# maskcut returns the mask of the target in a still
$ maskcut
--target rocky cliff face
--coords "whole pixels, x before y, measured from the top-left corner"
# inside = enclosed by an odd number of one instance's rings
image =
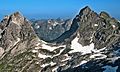
[[[106,12],[102,12],[99,14],[98,14],[90,9],[89,7],[86,7],[80,11],[79,15],[76,16],[76,17],[78,21],[79,26],[80,24],[79,31],[79,43],[83,45],[83,46],[88,45],[92,42],[94,43],[95,47],[95,48],[99,49],[100,48],[107,47],[113,44],[117,41],[118,41],[120,32],[119,31],[120,24],[116,19],[109,16]]]
[[[25,18],[18,12],[15,13],[9,16],[7,16],[1,21],[0,28],[1,31],[0,32],[1,37],[0,40],[0,44],[1,52],[0,57],[1,55],[0,60],[0,72],[13,72],[18,71],[16,72],[21,72],[25,71],[26,67],[30,66],[31,68],[32,69],[31,63],[33,62],[35,58],[34,57],[35,53],[34,55],[31,51],[39,42],[39,40],[32,27],[31,26],[30,22]],[[35,66],[34,62],[32,65]],[[30,70],[29,68],[28,71]]]
[[[50,41],[46,42],[41,39],[39,39],[32,27],[30,22],[18,12],[15,13],[9,16],[5,16],[5,18],[1,21],[0,26],[0,72],[111,72],[109,71],[116,72],[120,72],[120,55],[119,51],[120,45],[119,39],[120,41],[120,24],[116,19],[111,17],[110,15],[105,12],[101,12],[100,15],[93,11],[87,6],[87,7],[83,8],[80,12],[73,20],[71,25],[69,29],[62,33],[61,35]]]
[[[83,8],[80,12],[76,17],[75,19],[74,19],[79,26],[77,31],[77,36],[73,41],[76,39],[76,42],[77,40],[80,45],[79,45],[77,47],[75,42],[73,49],[74,48],[75,51],[75,49],[74,47],[78,48],[77,50],[80,52],[82,52],[82,55],[75,55],[75,57],[77,58],[73,59],[73,63],[74,63],[78,62],[83,63],[77,67],[67,69],[61,72],[111,72],[118,72],[120,71],[119,54],[120,32],[120,23],[115,18],[111,17],[110,16],[110,15],[105,12],[104,11],[99,14],[93,11],[87,6],[88,7]],[[80,46],[81,44],[82,45],[86,52],[88,51],[88,53],[85,53],[84,55],[84,51],[80,50],[79,49],[80,48],[83,48]],[[91,51],[89,52],[88,50],[89,50]],[[80,61],[81,59],[83,61]],[[79,58],[80,60],[78,60]],[[72,46],[71,47],[72,49]]]

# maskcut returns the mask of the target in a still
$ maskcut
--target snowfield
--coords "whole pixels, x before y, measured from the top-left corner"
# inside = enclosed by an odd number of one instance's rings
[[[94,48],[94,43],[92,43],[88,46],[82,46],[82,45],[78,43],[78,39],[80,39],[76,37],[72,42],[71,47],[71,49],[74,49],[68,53],[81,52],[83,56],[85,54],[91,53],[92,50],[93,52]]]

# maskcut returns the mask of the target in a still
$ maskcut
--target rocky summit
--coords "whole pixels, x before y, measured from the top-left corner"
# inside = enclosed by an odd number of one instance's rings
[[[120,72],[120,42],[120,24],[118,20],[112,17],[107,13],[103,11],[99,14],[90,9],[87,5],[85,8],[81,9],[79,13],[72,21],[73,22],[69,22],[69,20],[64,21],[59,19],[60,20],[37,21],[32,23],[28,20],[22,15],[18,12],[12,14],[8,16],[5,16],[1,22],[0,23],[0,72]]]

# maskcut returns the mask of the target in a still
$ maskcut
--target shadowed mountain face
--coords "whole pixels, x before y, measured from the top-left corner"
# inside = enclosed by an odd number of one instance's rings
[[[13,14],[9,16],[5,16],[3,20],[1,21],[0,26],[0,72],[111,72],[120,72],[120,40],[120,23],[116,19],[111,17],[110,15],[105,12],[100,12],[102,13],[98,14],[90,9],[87,5],[86,7],[82,9],[78,15],[74,18],[72,22],[67,21],[57,20],[56,21],[52,20],[39,20],[35,22],[33,21],[34,24],[32,24],[24,17],[18,12],[14,13]]]
[[[72,35],[73,37],[77,34],[74,33],[76,33],[79,26],[78,25],[78,24],[75,19],[74,19],[72,24],[69,30],[64,32],[64,33],[57,38],[53,40],[47,42],[53,43],[52,42],[59,43],[66,42],[64,41],[68,39],[69,40],[71,40]],[[72,37],[72,39],[73,39],[73,38]]]

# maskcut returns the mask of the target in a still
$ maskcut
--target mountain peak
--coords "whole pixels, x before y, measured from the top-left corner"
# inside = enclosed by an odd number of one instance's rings
[[[19,12],[16,12],[12,14],[11,15],[10,17],[12,22],[16,24],[23,24],[24,23],[24,19],[23,15]]]
[[[1,24],[1,32],[0,33],[1,39],[0,43],[1,42],[0,44],[5,50],[6,48],[9,49],[10,44],[11,46],[15,44],[13,43],[16,43],[16,41],[23,40],[29,38],[30,39],[34,39],[31,37],[36,37],[36,35],[32,27],[30,22],[24,17],[22,16],[24,15],[20,14],[20,12],[16,12],[14,13],[9,16],[5,16],[3,20],[2,20],[0,24]],[[2,43],[3,40],[4,43]]]
[[[22,14],[18,11],[16,12],[15,12],[11,15],[18,16],[22,16]]]
[[[83,9],[81,9],[79,14],[81,15],[84,14],[84,15],[88,14],[91,10],[89,6],[84,7]]]
[[[110,18],[111,18],[109,14],[107,12],[103,11],[100,13],[100,17],[105,18],[103,19]]]

